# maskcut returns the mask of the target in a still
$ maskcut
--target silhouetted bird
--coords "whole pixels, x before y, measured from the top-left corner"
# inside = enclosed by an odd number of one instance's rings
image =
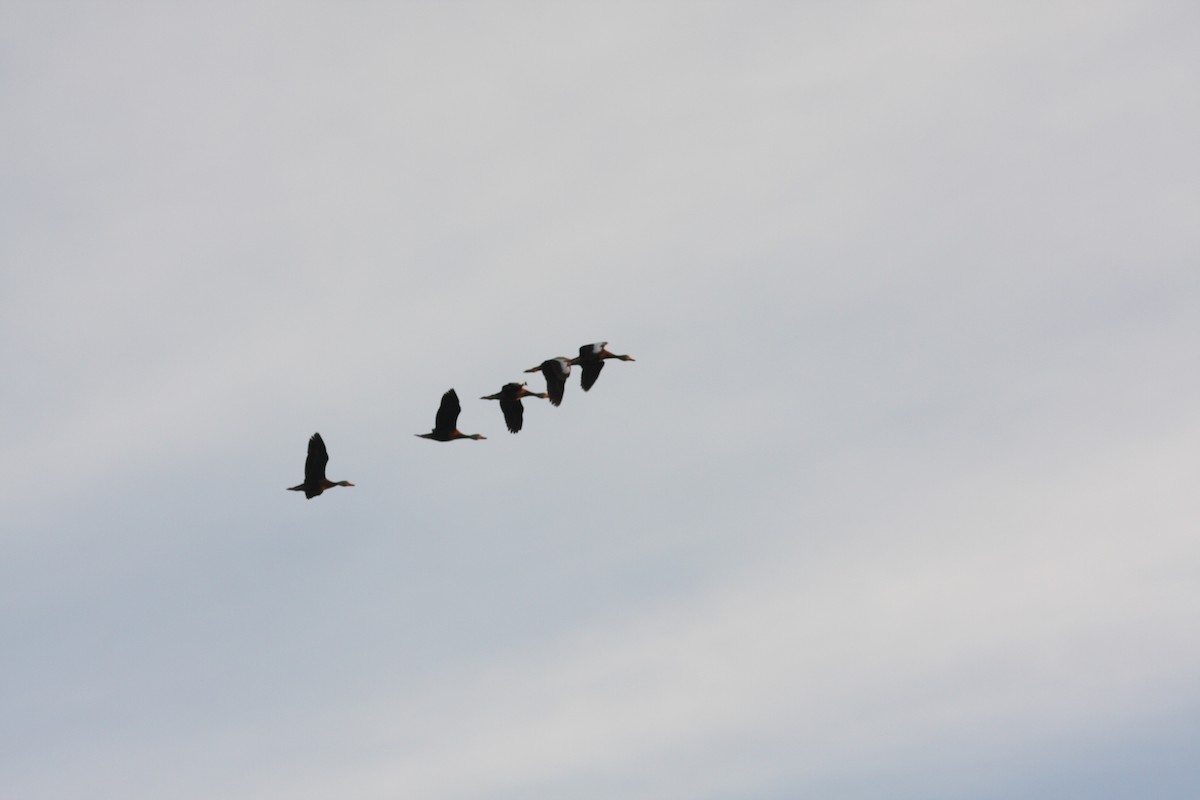
[[[487,400],[498,400],[509,431],[514,434],[519,432],[522,428],[523,422],[523,406],[520,398],[529,396],[541,398],[548,398],[549,394],[531,392],[524,388],[524,383],[511,382],[505,385],[499,393],[479,398]]]
[[[594,384],[604,366],[604,359],[616,359],[624,361],[636,361],[632,356],[615,354],[605,349],[608,342],[598,342],[579,347],[579,356],[569,361],[571,365],[580,365],[582,369],[581,386],[584,391],[588,391]]]
[[[480,434],[465,435],[457,429],[457,419],[462,409],[456,391],[452,388],[443,395],[435,420],[435,425],[432,431],[426,434],[414,434],[420,437],[444,442],[459,439],[472,439],[479,440],[487,438]]]
[[[303,484],[288,488],[292,491],[304,491],[307,500],[317,496],[327,489],[337,486],[354,486],[348,481],[331,482],[324,475],[329,458],[325,444],[319,433],[314,433],[308,443],[308,452],[305,467],[305,479]]]
[[[541,372],[545,378],[550,402],[555,406],[559,406],[562,402],[566,381],[569,376],[571,367],[571,361],[565,357],[555,357],[547,360],[532,368],[525,370],[526,373]]]

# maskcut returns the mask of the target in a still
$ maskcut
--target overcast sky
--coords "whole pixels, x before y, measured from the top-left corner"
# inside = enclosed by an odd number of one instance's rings
[[[307,3],[52,3],[0,2],[0,413],[0,797],[28,800],[328,800],[587,800],[1177,798],[1200,797],[1200,369],[1200,8],[1191,2]],[[611,362],[586,396],[574,375],[561,408],[529,400],[521,434],[507,434],[497,404],[479,400],[541,361],[599,339],[637,362]],[[355,482],[311,500],[284,489],[302,481],[306,439],[317,430],[330,447],[329,478]],[[453,386],[464,400],[460,428],[487,441],[425,442],[441,393]]]

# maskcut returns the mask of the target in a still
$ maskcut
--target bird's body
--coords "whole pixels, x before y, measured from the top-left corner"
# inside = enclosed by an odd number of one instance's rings
[[[326,447],[320,434],[314,432],[308,443],[308,451],[305,466],[305,481],[301,484],[288,489],[292,491],[303,491],[307,500],[319,495],[327,489],[337,486],[354,486],[348,481],[331,482],[326,478],[325,471],[329,459]]]
[[[442,442],[464,439],[482,440],[487,438],[480,434],[464,434],[457,429],[457,420],[461,410],[461,405],[455,390],[451,389],[443,394],[435,420],[435,425],[432,431],[426,434],[415,434],[416,436]]]
[[[527,396],[543,398],[548,398],[550,394],[531,392],[524,388],[526,384],[513,382],[505,385],[499,393],[481,398],[487,400],[498,400],[509,431],[514,434],[519,432],[523,425],[523,405],[520,399]]]
[[[607,342],[598,342],[581,346],[577,357],[570,360],[570,364],[581,366],[582,371],[581,380],[581,386],[584,391],[588,391],[594,384],[604,366],[604,359],[615,359],[625,361],[635,361],[632,356],[621,354],[614,354],[606,349]]]
[[[547,386],[547,391],[551,405],[558,406],[562,403],[567,378],[569,377],[571,366],[571,360],[565,357],[557,357],[546,360],[537,366],[525,370],[526,373],[541,372],[545,378]]]

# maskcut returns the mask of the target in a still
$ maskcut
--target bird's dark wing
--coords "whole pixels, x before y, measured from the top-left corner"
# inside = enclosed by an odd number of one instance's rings
[[[560,406],[563,399],[565,388],[565,381],[553,378],[547,376],[547,391],[551,404],[555,406]]]
[[[461,411],[461,406],[457,395],[454,389],[450,389],[442,397],[439,409],[436,416],[434,431],[441,434],[450,434],[457,428],[457,420]]]
[[[309,487],[316,487],[324,484],[326,467],[329,459],[325,444],[319,433],[314,433],[308,444],[308,453],[305,466],[305,485]],[[306,496],[310,497],[313,495],[308,495],[306,490]]]
[[[589,390],[594,384],[605,364],[601,359],[596,361],[587,362],[582,365],[581,387],[585,391]]]
[[[517,433],[522,429],[523,421],[523,405],[520,399],[513,400],[501,400],[500,407],[504,416],[508,430],[512,433]]]
[[[569,377],[571,365],[570,361],[564,357],[559,357],[543,362],[541,370],[546,380],[550,402],[555,406],[559,406],[562,401],[567,378]]]

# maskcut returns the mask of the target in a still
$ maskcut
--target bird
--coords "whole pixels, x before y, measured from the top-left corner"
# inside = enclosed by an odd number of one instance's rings
[[[549,397],[549,393],[538,393],[527,390],[524,383],[510,382],[503,387],[499,393],[479,398],[486,400],[499,400],[501,410],[504,416],[508,430],[515,435],[522,429],[523,421],[523,405],[520,399],[527,396],[537,397],[545,399]]]
[[[608,342],[597,342],[590,344],[584,345],[579,348],[579,356],[569,361],[570,365],[578,365],[582,366],[581,386],[584,391],[588,391],[594,384],[604,366],[604,359],[616,359],[624,361],[636,361],[632,356],[612,353],[606,349]]]
[[[557,357],[546,360],[537,366],[525,370],[526,373],[541,372],[546,380],[547,390],[551,404],[557,407],[562,402],[566,381],[569,376],[571,367],[571,360],[565,357]]]
[[[307,500],[319,495],[327,489],[337,486],[355,486],[347,481],[330,482],[326,477],[325,472],[329,458],[325,443],[319,433],[313,433],[308,442],[308,451],[305,466],[305,481],[301,484],[288,489],[292,491],[303,491]]]
[[[435,426],[429,434],[414,434],[419,437],[445,442],[457,439],[469,439],[480,440],[488,438],[480,434],[464,434],[457,429],[457,420],[461,410],[461,406],[456,391],[452,388],[443,394],[435,420]]]

